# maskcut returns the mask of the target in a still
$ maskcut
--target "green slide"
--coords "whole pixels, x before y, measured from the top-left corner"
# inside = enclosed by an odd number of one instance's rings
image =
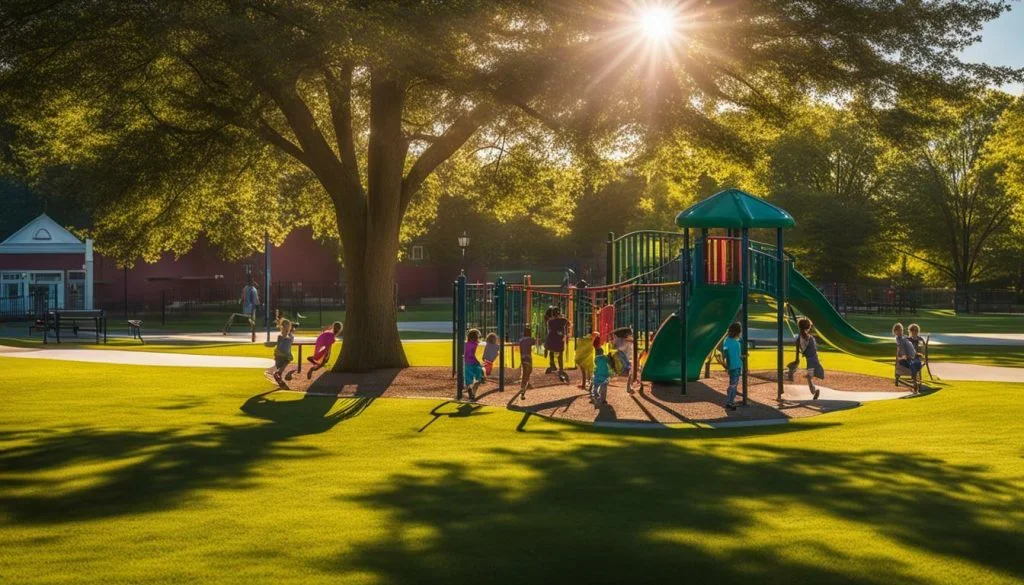
[[[738,286],[697,286],[689,303],[687,313],[688,336],[686,373],[688,380],[698,380],[705,359],[725,335],[728,325],[734,321],[742,302],[742,289]],[[674,314],[663,322],[655,336],[642,375],[644,382],[680,382],[681,339],[679,318]]]
[[[848,353],[870,357],[882,357],[895,355],[895,343],[892,339],[866,335],[855,328],[842,317],[820,291],[790,264],[789,271],[789,302],[800,313],[811,319],[818,336],[834,347]]]
[[[848,323],[814,285],[790,265],[789,272],[789,301],[799,313],[813,320],[817,336],[830,345],[848,353],[870,357],[884,357],[893,355],[895,348],[892,339],[866,335]],[[692,381],[699,379],[705,359],[722,339],[729,324],[735,319],[742,302],[742,289],[738,286],[697,286],[689,303],[687,315],[688,333],[687,378]],[[671,383],[679,383],[681,345],[680,322],[674,313],[658,328],[642,374],[643,381]]]

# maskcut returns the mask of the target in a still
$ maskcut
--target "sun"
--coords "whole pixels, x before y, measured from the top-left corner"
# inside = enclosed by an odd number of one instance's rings
[[[661,42],[669,40],[676,34],[676,16],[674,10],[664,5],[651,5],[640,10],[637,15],[637,21],[641,34],[651,41]]]

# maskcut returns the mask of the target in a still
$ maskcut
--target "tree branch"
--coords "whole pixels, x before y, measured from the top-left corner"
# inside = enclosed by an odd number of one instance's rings
[[[339,159],[329,145],[319,127],[313,113],[298,93],[294,79],[289,82],[263,85],[265,89],[285,117],[305,156],[304,163],[318,178],[336,204],[350,216],[360,216],[364,206],[355,202],[366,202],[360,185],[357,190],[347,179]]]
[[[492,89],[491,93],[498,101],[517,108],[528,116],[537,120],[552,130],[563,130],[565,126],[555,119],[541,112],[519,97],[513,95],[503,88]]]
[[[413,197],[427,177],[442,163],[454,154],[476,131],[479,127],[493,116],[494,108],[490,103],[484,103],[461,115],[430,147],[428,147],[412,166],[402,183],[402,191],[400,203],[400,210],[403,215]]]
[[[406,140],[410,142],[420,141],[422,142],[433,143],[437,141],[440,137],[435,135],[419,132],[414,132],[406,134]]]
[[[956,273],[949,267],[918,255],[896,245],[895,250],[900,253],[911,257],[923,262],[936,268],[948,275],[956,281],[957,276]]]
[[[265,120],[261,117],[259,120],[259,135],[270,144],[277,147],[294,158],[305,166],[309,167],[309,162],[304,151],[282,135]]]
[[[355,149],[352,114],[352,79],[354,72],[354,64],[350,61],[345,61],[341,68],[340,76],[335,76],[329,66],[323,65],[322,70],[325,79],[333,127],[340,159],[347,180],[351,188],[362,192],[362,184],[359,169],[359,164]]]

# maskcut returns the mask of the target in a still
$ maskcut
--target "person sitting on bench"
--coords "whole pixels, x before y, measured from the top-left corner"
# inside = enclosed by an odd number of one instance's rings
[[[896,323],[893,327],[892,331],[896,341],[897,347],[897,364],[909,370],[913,384],[913,392],[917,394],[920,390],[920,372],[923,366],[914,344],[909,337],[904,336],[904,331],[902,323]]]
[[[314,371],[326,366],[330,358],[331,350],[334,343],[341,334],[343,326],[341,322],[335,321],[331,329],[325,331],[316,339],[314,349],[314,354],[307,359],[312,364],[307,373],[307,379],[311,379]]]
[[[232,313],[224,327],[222,333],[226,336],[229,328],[234,322],[236,317],[240,317],[246,319],[249,323],[253,342],[255,342],[256,336],[255,332],[256,322],[256,310],[260,303],[258,291],[256,287],[254,278],[250,276],[247,284],[243,287],[240,300],[242,307],[242,313]]]

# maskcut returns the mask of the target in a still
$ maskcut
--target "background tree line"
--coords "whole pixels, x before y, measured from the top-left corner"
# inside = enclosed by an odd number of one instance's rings
[[[726,115],[721,122],[745,129],[750,156],[743,157],[682,141],[670,141],[651,154],[592,169],[538,169],[532,159],[507,159],[502,170],[487,171],[438,198],[438,221],[418,236],[441,257],[457,265],[455,237],[464,230],[474,235],[474,259],[494,267],[515,268],[572,266],[585,268],[602,264],[605,235],[641,229],[673,230],[676,212],[730,185],[746,189],[790,211],[798,219],[786,242],[804,272],[821,283],[898,282],[955,288],[966,296],[972,286],[1019,287],[1024,266],[1024,205],[1024,100],[996,91],[984,91],[956,104],[934,103],[915,106],[921,121],[912,130],[893,135],[884,124],[863,115],[856,104],[807,104],[778,128],[759,123],[748,116]]]
[[[750,116],[723,115],[721,123],[744,129],[748,155],[700,147],[687,140],[670,140],[642,156],[593,165],[538,154],[543,146],[527,142],[482,144],[476,152],[456,157],[433,177],[402,229],[403,255],[411,243],[425,244],[433,262],[454,271],[462,262],[455,240],[464,231],[472,235],[471,262],[494,269],[575,268],[583,278],[601,279],[606,235],[641,229],[673,230],[675,214],[688,205],[731,185],[747,189],[790,211],[799,222],[788,234],[787,246],[797,257],[801,269],[819,283],[895,282],[955,288],[966,296],[972,286],[1021,287],[1024,270],[1024,100],[996,91],[984,91],[958,104],[936,103],[919,109],[923,122],[907,134],[889,135],[884,125],[858,114],[857,105],[805,104],[782,126],[767,125]],[[86,225],[89,217],[62,192],[35,192],[12,179],[0,186],[11,211],[4,215],[0,229],[8,234],[43,209],[68,224]]]

